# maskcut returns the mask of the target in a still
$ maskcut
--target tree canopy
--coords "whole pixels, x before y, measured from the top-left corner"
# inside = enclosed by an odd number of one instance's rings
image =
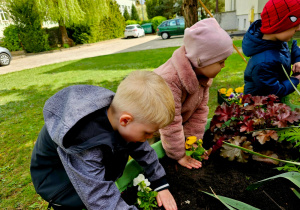
[[[39,11],[43,14],[44,20],[55,21],[59,22],[62,25],[68,26],[74,24],[90,24],[99,23],[101,19],[108,14],[108,6],[106,0],[35,0]]]

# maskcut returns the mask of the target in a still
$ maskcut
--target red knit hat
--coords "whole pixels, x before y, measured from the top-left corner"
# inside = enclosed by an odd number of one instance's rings
[[[287,30],[300,24],[300,0],[269,0],[264,7],[263,12],[262,10],[261,17],[262,23],[261,32],[265,34],[270,34],[279,33]]]

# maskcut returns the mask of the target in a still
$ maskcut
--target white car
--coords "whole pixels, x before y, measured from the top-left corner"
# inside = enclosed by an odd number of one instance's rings
[[[145,36],[145,32],[143,28],[138,24],[134,24],[132,25],[127,25],[124,32],[124,36],[125,38],[132,37],[138,37]]]

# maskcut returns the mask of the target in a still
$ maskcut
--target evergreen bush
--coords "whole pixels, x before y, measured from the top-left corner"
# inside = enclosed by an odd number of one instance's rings
[[[165,17],[161,16],[155,16],[157,17],[153,17],[151,20],[152,25],[154,30],[156,31],[157,27],[164,21],[167,20]]]
[[[21,41],[20,43],[19,36],[19,28],[15,25],[10,25],[6,27],[3,33],[4,37],[2,46],[6,48],[11,51],[18,51],[22,50]]]
[[[34,0],[26,0],[22,1],[6,0],[7,5],[11,17],[19,31],[19,37],[21,41],[26,52],[38,52],[45,51],[50,49],[48,41],[48,35],[42,30],[41,26],[42,18],[37,10],[36,5]]]
[[[136,7],[135,8],[134,4],[132,4],[131,11],[131,19],[134,20],[139,21],[140,20]]]
[[[27,27],[22,29],[22,32],[20,32],[20,38],[22,41],[22,43],[26,52],[31,53],[33,53],[45,51],[49,50],[50,48],[48,41],[48,34],[45,33],[45,31],[31,27]]]
[[[126,21],[131,19],[128,11],[127,6],[125,6],[124,12],[123,16],[125,20]]]

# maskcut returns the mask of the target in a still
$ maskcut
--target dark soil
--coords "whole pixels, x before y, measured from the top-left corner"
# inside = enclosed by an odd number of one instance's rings
[[[231,162],[219,156],[219,154],[215,154],[210,156],[209,160],[203,162],[203,168],[190,170],[181,166],[174,161],[166,157],[160,160],[166,171],[171,193],[172,193],[176,201],[179,210],[214,210],[227,209],[220,201],[200,191],[212,193],[210,187],[216,194],[238,200],[260,209],[265,210],[281,209],[300,210],[300,201],[290,189],[295,188],[299,190],[293,183],[286,179],[282,178],[278,178],[265,183],[257,189],[252,191],[246,190],[247,186],[253,183],[278,174],[283,173],[275,169],[275,165],[269,165],[265,163],[254,161],[250,161],[246,163]],[[129,188],[121,195],[128,204],[134,204],[136,200],[136,188]]]

